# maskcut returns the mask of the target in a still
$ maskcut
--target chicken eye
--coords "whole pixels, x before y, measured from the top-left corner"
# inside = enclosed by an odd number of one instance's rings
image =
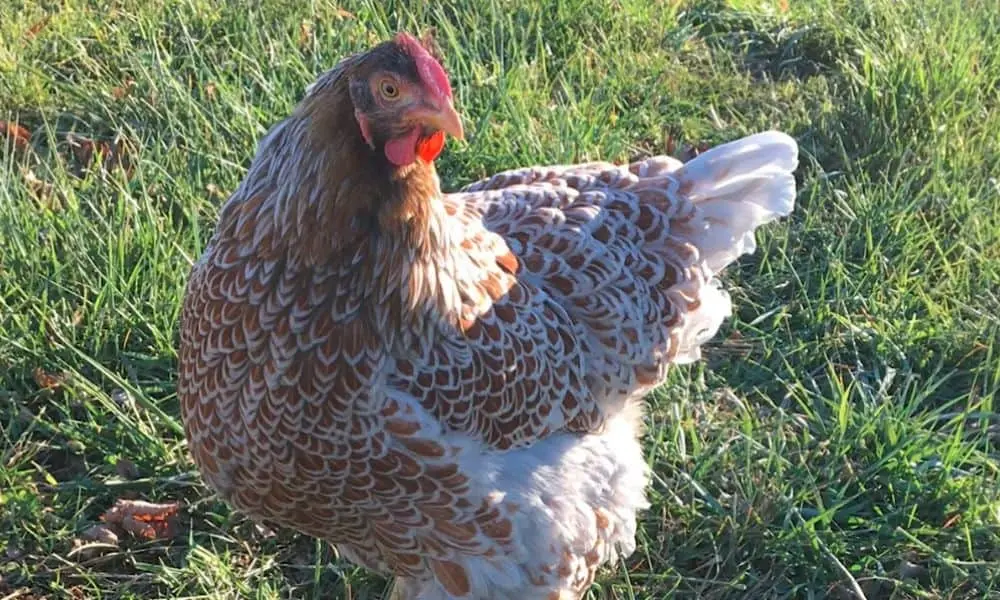
[[[399,88],[391,81],[386,79],[380,82],[379,87],[380,92],[383,97],[389,100],[394,100],[398,98],[399,94]]]

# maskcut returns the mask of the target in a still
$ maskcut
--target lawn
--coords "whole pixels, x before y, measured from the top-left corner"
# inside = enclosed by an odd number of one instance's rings
[[[338,560],[333,551],[313,540],[255,525],[217,500],[201,482],[186,452],[175,393],[176,325],[186,272],[210,234],[219,205],[240,180],[262,134],[291,109],[309,82],[348,52],[365,48],[396,30],[435,27],[466,123],[467,144],[450,144],[438,167],[448,190],[497,170],[534,163],[628,159],[668,151],[678,154],[772,127],[788,132],[801,143],[798,205],[792,217],[764,228],[758,250],[725,274],[737,311],[697,365],[678,368],[651,400],[647,455],[655,475],[635,554],[600,577],[589,598],[1000,598],[1000,289],[1000,16],[995,0],[832,0],[657,2],[646,0],[490,0],[404,3],[267,0],[217,5],[209,0],[6,0],[0,8],[0,284],[0,598],[295,598],[376,599],[386,582]],[[82,539],[119,498],[182,503],[174,537],[126,536],[102,545]]]

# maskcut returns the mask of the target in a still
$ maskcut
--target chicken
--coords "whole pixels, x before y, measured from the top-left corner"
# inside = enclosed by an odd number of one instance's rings
[[[641,447],[643,395],[662,382],[670,365],[690,363],[730,313],[730,300],[715,275],[740,255],[755,251],[754,229],[793,210],[798,146],[783,133],[765,132],[711,149],[684,165],[664,155],[622,166],[602,162],[510,170],[451,193],[442,193],[434,165],[448,136],[464,138],[448,77],[429,43],[403,33],[364,52],[346,58],[312,84],[291,114],[265,135],[242,183],[221,209],[215,233],[190,273],[181,316],[178,392],[189,450],[206,483],[243,514],[326,540],[350,561],[395,577],[394,597],[409,600],[477,599],[566,600],[581,598],[600,567],[634,551],[637,513],[648,506],[644,492],[650,477]]]

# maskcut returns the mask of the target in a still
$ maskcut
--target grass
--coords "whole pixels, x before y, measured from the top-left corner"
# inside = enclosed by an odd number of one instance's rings
[[[449,147],[439,167],[449,189],[500,169],[532,163],[631,158],[663,151],[667,139],[714,144],[762,129],[779,127],[801,142],[798,208],[791,219],[765,228],[758,252],[727,272],[737,311],[699,365],[679,369],[653,398],[647,455],[655,476],[635,555],[601,576],[590,598],[995,598],[1000,596],[1000,311],[1000,19],[993,0],[863,0],[650,2],[645,0],[478,0],[474,2],[353,2],[260,0],[248,6],[196,0],[5,2],[0,7],[0,116],[30,129],[30,152],[17,151],[9,135],[0,151],[0,598],[378,598],[385,582],[342,562],[316,541],[258,529],[209,494],[186,455],[174,389],[177,308],[189,266],[205,243],[221,200],[240,181],[259,137],[299,99],[306,84],[345,53],[365,47],[395,30],[436,26],[470,136],[467,145]],[[183,534],[170,541],[123,540],[117,548],[81,551],[76,540],[118,498],[184,502]],[[68,150],[68,135],[124,140],[133,172],[103,172]]]

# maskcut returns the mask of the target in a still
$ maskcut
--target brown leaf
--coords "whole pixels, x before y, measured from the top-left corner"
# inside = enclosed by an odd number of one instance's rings
[[[126,177],[131,177],[134,170],[128,146],[124,138],[119,136],[115,139],[114,144],[105,140],[95,140],[74,134],[67,134],[66,139],[80,167],[85,170],[94,164],[95,155],[101,157],[101,169],[105,172],[109,172],[117,168],[121,168],[125,171]]]
[[[129,78],[125,80],[122,86],[117,86],[112,89],[112,96],[116,99],[121,99],[128,95],[136,84],[135,79]]]
[[[96,141],[85,137],[72,134],[68,134],[66,139],[77,161],[85,165],[90,165],[93,161],[95,152],[99,152],[105,156],[111,154],[111,146],[106,142]]]
[[[50,373],[40,367],[36,367],[33,372],[34,379],[39,388],[47,390],[56,390],[63,386],[65,382],[65,375]]]
[[[89,542],[97,542],[117,546],[119,541],[119,537],[109,525],[105,524],[99,524],[91,527],[83,532],[80,536],[81,540]]]
[[[118,499],[113,507],[104,513],[101,518],[105,523],[117,525],[130,534],[147,540],[171,538],[178,533],[178,526],[177,519],[181,503],[153,503],[137,500]]]
[[[83,587],[79,586],[74,586],[68,590],[69,597],[73,600],[84,600],[90,597]]]
[[[34,198],[44,206],[52,210],[61,209],[61,203],[54,193],[54,186],[50,183],[38,178],[32,170],[26,168],[23,172],[24,183]]]
[[[25,33],[24,37],[29,40],[35,38],[47,25],[52,18],[52,14],[48,14],[41,19],[33,24]]]
[[[86,529],[79,537],[73,539],[72,550],[68,553],[67,558],[77,558],[83,561],[91,561],[100,556],[118,550],[119,536],[111,525],[99,524]]]
[[[342,8],[336,8],[335,14],[338,18],[345,19],[354,19],[356,18],[354,14],[347,10]]]
[[[300,22],[298,45],[300,49],[305,49],[310,46],[313,38],[314,28],[312,22],[305,20]]]
[[[206,98],[210,101],[214,101],[217,96],[217,85],[213,82],[208,82],[204,89]]]
[[[26,128],[18,124],[7,121],[0,121],[0,135],[10,142],[14,148],[20,151],[26,151],[30,143],[31,132]]]

